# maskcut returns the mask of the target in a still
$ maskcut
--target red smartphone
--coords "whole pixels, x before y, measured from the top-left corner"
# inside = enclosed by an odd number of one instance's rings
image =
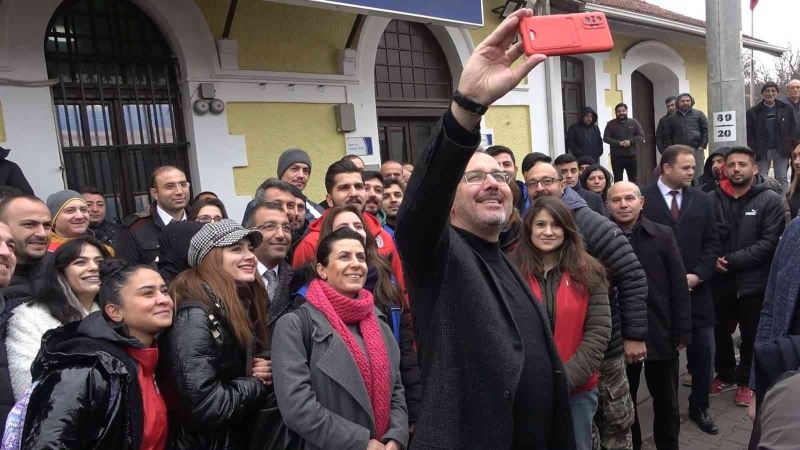
[[[542,54],[551,56],[605,52],[613,50],[613,41],[606,16],[600,12],[586,12],[588,13],[562,14],[526,17],[520,21],[519,30],[522,40],[525,54],[529,56],[533,54]]]

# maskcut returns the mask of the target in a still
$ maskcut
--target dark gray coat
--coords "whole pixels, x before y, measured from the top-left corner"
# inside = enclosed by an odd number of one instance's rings
[[[323,314],[307,302],[299,308],[305,308],[309,313],[313,331],[309,359],[304,343],[301,319],[295,314],[285,314],[277,321],[272,340],[272,355],[275,395],[284,421],[289,429],[304,439],[308,450],[323,449],[364,450],[370,439],[385,440],[392,439],[406,447],[408,443],[408,419],[399,367],[400,353],[390,327],[384,322],[382,313],[375,308],[383,334],[389,359],[393,386],[389,429],[384,436],[375,436],[375,427],[370,400],[360,372],[344,341],[335,332]],[[358,333],[353,333],[357,340],[362,341]]]
[[[701,147],[704,148],[708,145],[708,120],[704,113],[693,108],[685,112],[678,110],[666,118],[664,125],[664,133],[663,142],[664,148],[677,144],[686,145],[696,149]]]
[[[561,199],[573,212],[579,232],[582,234],[588,253],[600,261],[606,269],[611,280],[613,290],[609,296],[612,319],[612,333],[606,354],[606,359],[620,355],[623,351],[622,340],[645,341],[648,334],[647,299],[648,285],[645,273],[628,240],[613,222],[589,208],[584,200],[572,189],[567,187]]]
[[[478,132],[464,130],[447,111],[441,126],[412,175],[398,218],[396,240],[403,263],[412,311],[422,373],[423,395],[421,413],[414,436],[414,449],[507,449],[512,447],[514,418],[514,393],[522,382],[535,384],[538,391],[552,390],[551,425],[529,424],[549,443],[548,448],[568,450],[575,447],[566,380],[561,362],[549,331],[545,335],[544,346],[554,372],[545,375],[554,382],[543,385],[535,379],[521,380],[525,355],[520,332],[500,291],[499,280],[492,276],[487,263],[449,223],[449,214],[454,201],[454,194],[469,160],[481,142]],[[521,276],[511,269],[528,295],[542,324],[547,324],[546,314],[530,292]]]
[[[641,191],[646,200],[641,214],[652,221],[670,227],[674,233],[687,273],[697,275],[703,282],[691,292],[692,324],[693,328],[710,327],[715,324],[715,317],[711,287],[711,279],[719,252],[720,242],[711,197],[707,194],[695,188],[685,188],[682,192],[682,202],[678,219],[673,219],[665,201],[657,184],[652,184]]]

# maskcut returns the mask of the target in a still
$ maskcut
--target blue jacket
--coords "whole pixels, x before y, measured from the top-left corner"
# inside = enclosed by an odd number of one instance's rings
[[[797,305],[798,296],[800,292],[800,220],[793,220],[787,228],[781,238],[772,262],[757,332],[755,344],[773,342],[776,338],[788,335]],[[755,389],[755,377],[751,372],[750,387]]]

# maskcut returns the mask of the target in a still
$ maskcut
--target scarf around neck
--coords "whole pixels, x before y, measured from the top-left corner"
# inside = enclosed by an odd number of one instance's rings
[[[374,309],[373,295],[363,288],[356,298],[350,298],[337,292],[325,281],[318,279],[311,282],[307,294],[307,301],[324,315],[334,330],[345,343],[358,368],[370,399],[376,430],[376,438],[383,436],[389,428],[391,394],[391,374],[386,346]],[[366,354],[347,325],[357,324],[367,350]]]

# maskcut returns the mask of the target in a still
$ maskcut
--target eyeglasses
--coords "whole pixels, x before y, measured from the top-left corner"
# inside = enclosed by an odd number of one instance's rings
[[[195,222],[206,224],[209,223],[214,223],[223,220],[223,216],[216,216],[203,215],[195,217]]]
[[[277,223],[271,222],[267,222],[267,223],[257,226],[252,227],[251,230],[256,230],[261,231],[267,233],[274,233],[279,227],[285,234],[291,235],[292,229],[290,224],[280,225],[280,227]]]
[[[181,189],[185,189],[189,187],[190,183],[187,181],[182,181],[184,182],[172,183],[168,183],[164,185],[160,188],[166,191],[173,191],[180,187]]]
[[[536,188],[540,184],[544,187],[549,187],[553,185],[557,181],[561,181],[556,178],[548,177],[539,180],[535,179],[531,179],[525,182],[526,186],[532,188]]]
[[[464,173],[463,179],[465,183],[470,185],[481,184],[486,180],[487,176],[491,176],[497,183],[509,183],[510,177],[508,173],[502,171],[494,172],[489,173],[481,171],[470,171]]]

